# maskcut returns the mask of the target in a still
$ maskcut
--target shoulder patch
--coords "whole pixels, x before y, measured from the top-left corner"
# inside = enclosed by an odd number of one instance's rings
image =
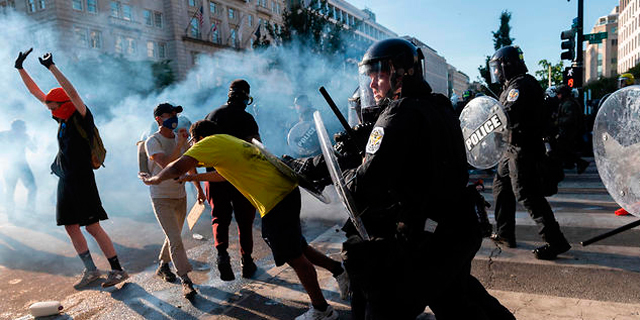
[[[382,127],[375,127],[372,131],[368,140],[368,142],[366,148],[366,153],[375,154],[378,150],[380,147],[384,134],[384,128]]]
[[[508,94],[507,101],[509,102],[513,102],[517,100],[519,96],[519,90],[517,89],[511,89]]]

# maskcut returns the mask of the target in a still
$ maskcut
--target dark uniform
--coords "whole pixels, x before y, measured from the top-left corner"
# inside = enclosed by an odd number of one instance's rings
[[[550,206],[544,196],[538,167],[544,155],[544,144],[542,139],[543,127],[543,91],[535,78],[527,74],[519,48],[509,46],[501,49],[493,55],[492,62],[497,62],[510,69],[502,77],[503,89],[500,99],[509,117],[509,127],[511,131],[510,144],[498,165],[493,185],[493,193],[495,201],[495,215],[497,226],[497,233],[493,238],[498,241],[505,242],[511,247],[515,246],[515,223],[516,201],[520,202],[526,209],[538,227],[538,231],[547,245],[534,250],[536,257],[542,259],[554,259],[558,253],[566,252],[571,247],[561,232]]]
[[[233,272],[231,273],[227,251],[229,244],[229,226],[231,222],[233,211],[237,223],[240,246],[240,251],[243,261],[243,267],[247,265],[253,265],[251,257],[253,245],[252,229],[256,211],[252,204],[228,181],[222,182],[206,182],[205,187],[206,196],[212,208],[212,224],[214,239],[214,244],[218,252],[219,260],[218,266],[221,270],[221,279],[226,280],[234,280]],[[258,125],[252,115],[245,111],[246,103],[239,99],[230,98],[228,102],[207,115],[205,119],[215,122],[218,126],[221,133],[228,134],[241,139],[250,141],[252,137],[259,137]],[[243,276],[249,276],[254,272],[243,272]],[[213,168],[207,168],[207,171],[213,171]]]
[[[584,130],[584,122],[582,109],[579,103],[572,97],[570,88],[562,85],[559,90],[562,97],[559,106],[558,111],[554,119],[554,123],[557,131],[556,141],[557,145],[556,149],[560,154],[566,168],[573,168],[577,163],[579,173],[582,173],[589,163],[579,157],[578,153],[583,143],[582,137]]]
[[[350,224],[345,227],[348,239],[343,246],[343,255],[352,286],[352,311],[354,319],[415,319],[428,304],[439,319],[514,319],[509,311],[487,293],[483,286],[470,274],[471,262],[481,243],[480,228],[466,187],[468,180],[466,157],[461,130],[450,103],[444,95],[432,94],[429,85],[420,77],[412,83],[406,77],[403,83],[402,94],[383,109],[374,125],[367,144],[364,162],[358,168],[347,172],[347,181],[371,241],[363,241]],[[414,46],[402,39],[387,39],[371,46],[387,44],[392,47]]]

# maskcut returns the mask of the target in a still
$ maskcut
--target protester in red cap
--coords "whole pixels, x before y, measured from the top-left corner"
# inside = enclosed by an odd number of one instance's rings
[[[57,193],[56,215],[57,225],[64,225],[74,247],[85,266],[82,276],[74,285],[77,290],[100,278],[100,273],[97,269],[90,254],[86,240],[79,227],[84,226],[87,232],[93,236],[109,262],[111,267],[103,287],[113,286],[125,280],[129,277],[120,264],[111,240],[98,221],[109,219],[102,206],[95,180],[91,159],[90,138],[83,138],[79,131],[81,127],[88,136],[93,134],[94,121],[92,115],[71,83],[54,64],[51,53],[47,53],[38,61],[50,71],[61,86],[51,90],[45,95],[23,68],[23,62],[31,52],[32,48],[25,52],[20,52],[15,62],[15,66],[30,93],[46,106],[51,112],[54,119],[59,123],[58,138],[59,150],[51,169],[59,178]]]

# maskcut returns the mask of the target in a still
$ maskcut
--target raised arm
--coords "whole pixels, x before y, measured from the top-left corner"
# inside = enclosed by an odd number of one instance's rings
[[[27,56],[32,52],[33,48],[31,48],[25,52],[20,52],[18,57],[15,62],[15,67],[18,71],[25,85],[31,94],[35,97],[41,102],[44,103],[45,99],[45,95],[40,89],[29,75],[23,68],[23,63]]]
[[[86,107],[80,96],[74,87],[71,83],[56,66],[53,61],[51,53],[46,53],[43,57],[39,58],[40,63],[48,69],[49,69],[56,79],[60,85],[70,98],[76,109],[83,117],[86,115]]]

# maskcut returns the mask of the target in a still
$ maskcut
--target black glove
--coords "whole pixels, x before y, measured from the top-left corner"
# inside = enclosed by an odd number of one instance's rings
[[[43,57],[39,58],[40,63],[48,69],[54,64],[51,53],[46,53]]]
[[[358,154],[358,149],[363,152],[365,148],[374,124],[372,123],[364,123],[362,124],[358,124],[353,127],[353,131],[354,135],[352,137],[345,132],[336,133],[334,137],[336,144],[333,149],[340,155],[345,155]]]
[[[23,69],[23,63],[27,56],[32,52],[33,48],[30,48],[30,49],[23,53],[24,52],[20,52],[15,62],[15,68],[19,70],[22,69]]]

